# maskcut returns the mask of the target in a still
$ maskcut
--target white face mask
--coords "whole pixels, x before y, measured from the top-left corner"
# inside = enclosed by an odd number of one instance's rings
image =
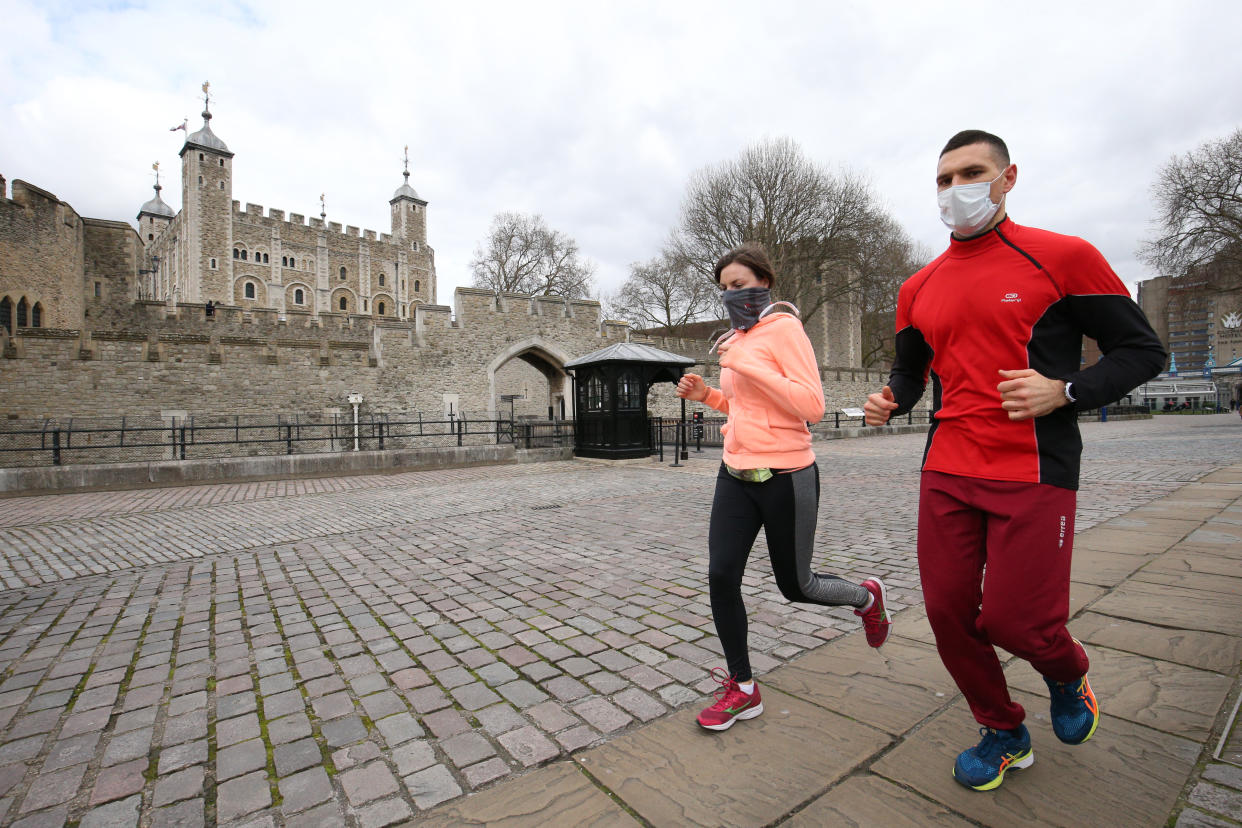
[[[1000,208],[1000,202],[992,202],[990,195],[990,186],[1004,175],[1003,171],[996,178],[988,182],[980,182],[955,186],[938,192],[938,200],[941,220],[948,227],[962,237],[973,235],[983,229],[991,220]]]

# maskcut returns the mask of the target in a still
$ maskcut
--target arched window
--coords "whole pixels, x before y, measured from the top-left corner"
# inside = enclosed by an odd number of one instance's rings
[[[421,287],[420,286],[420,280],[415,280],[414,286],[414,290],[416,293],[420,291]]]
[[[13,329],[12,322],[13,305],[9,297],[5,296],[0,302],[0,327],[3,327],[10,335]]]
[[[241,252],[241,259],[244,261],[248,260],[248,251],[243,249]]]
[[[223,158],[219,158],[218,161],[219,161],[219,165],[220,167],[224,167],[225,166],[225,162]]]
[[[343,265],[339,270],[339,278],[344,281],[347,277],[347,270]]]
[[[18,327],[23,327],[27,326],[28,305],[24,297],[19,300],[17,307],[17,316],[16,323]]]
[[[378,278],[378,283],[382,288],[385,284],[385,274],[381,273]]]
[[[41,327],[42,317],[42,310],[41,303],[37,303],[32,307],[31,320],[32,327],[37,328]]]
[[[263,263],[265,264],[269,263],[269,254],[267,253],[263,253]]]
[[[148,236],[148,240],[153,240],[153,234],[149,233]]]
[[[296,268],[295,260],[292,256],[289,259],[289,267],[294,268]]]
[[[198,176],[198,183],[200,187],[203,185],[203,176],[199,175],[201,176]]]
[[[240,259],[241,256],[240,251],[238,248],[234,248],[233,251],[233,258],[236,259]]]
[[[377,303],[377,314],[381,316],[385,315],[385,303],[381,301]]]
[[[287,257],[282,257],[282,263],[281,261],[282,266],[288,266],[288,261]]]
[[[304,305],[304,291],[300,288],[295,290],[294,295],[294,300],[295,304],[300,305]]]
[[[247,299],[255,299],[256,297],[255,286],[253,282],[246,282],[244,288],[244,297]]]
[[[199,153],[199,158],[200,162],[201,162],[205,160],[204,155],[203,153]]]
[[[339,300],[339,307],[341,311],[346,311],[348,308],[348,304],[347,297],[343,296]]]
[[[217,261],[215,258],[211,258],[210,261],[210,269],[217,269]]]

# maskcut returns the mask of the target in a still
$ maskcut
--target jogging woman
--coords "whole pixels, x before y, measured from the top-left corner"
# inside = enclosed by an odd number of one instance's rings
[[[728,252],[713,268],[733,328],[716,343],[721,367],[720,390],[707,387],[700,375],[684,374],[677,387],[678,397],[703,403],[729,416],[725,425],[723,461],[716,484],[709,529],[709,588],[715,626],[727,660],[728,674],[712,670],[722,685],[714,703],[699,714],[698,723],[710,730],[727,730],[736,720],[754,718],[763,712],[760,693],[752,675],[747,646],[747,617],[740,590],[746,561],[761,526],[765,531],[771,563],[779,589],[788,600],[830,606],[852,606],[861,617],[870,646],[879,647],[886,641],[890,626],[882,581],[874,577],[859,585],[834,576],[811,573],[820,483],[807,423],[821,421],[826,407],[815,354],[792,304],[772,304],[769,294],[776,280],[769,257],[760,246],[747,244]],[[778,310],[786,305],[793,313]]]

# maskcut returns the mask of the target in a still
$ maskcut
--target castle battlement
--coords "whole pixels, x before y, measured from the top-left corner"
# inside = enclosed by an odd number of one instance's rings
[[[324,229],[324,220],[312,217],[308,226],[305,215],[296,213],[288,213],[287,218],[284,210],[276,208],[266,208],[262,205],[248,202],[244,206],[235,199],[232,203],[232,211],[235,218],[267,226],[278,224],[302,228]],[[343,236],[374,241],[378,240],[388,245],[394,242],[391,234],[351,225],[343,225],[338,222],[327,222],[327,229]]]

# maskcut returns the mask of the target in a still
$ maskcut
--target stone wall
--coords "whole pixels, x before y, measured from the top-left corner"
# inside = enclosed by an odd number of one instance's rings
[[[201,305],[179,305],[172,314],[164,302],[136,302],[116,325],[77,329],[26,330],[0,340],[4,352],[0,417],[158,416],[169,411],[204,414],[303,413],[318,415],[343,409],[349,392],[364,394],[363,412],[418,413],[437,420],[449,410],[482,419],[509,412],[500,395],[525,392],[526,399],[514,402],[515,414],[541,417],[564,396],[567,410],[572,410],[571,383],[561,367],[565,362],[626,338],[626,327],[601,320],[597,302],[507,295],[462,288],[455,293],[455,313],[447,306],[419,305],[414,321],[378,320],[362,315],[291,313],[224,307],[208,318]],[[879,372],[826,369],[824,377],[829,409],[858,404],[884,381]],[[719,370],[706,341],[656,338],[648,343],[698,360],[696,371],[717,386]],[[670,383],[654,386],[649,406],[656,415],[674,416],[681,410]],[[121,245],[115,255],[128,255]]]
[[[31,310],[38,303],[41,311],[41,326],[75,328],[83,317],[84,228],[82,219],[72,207],[52,194],[21,180],[12,181],[12,199],[0,191],[0,301],[7,295],[15,308],[23,298]]]

